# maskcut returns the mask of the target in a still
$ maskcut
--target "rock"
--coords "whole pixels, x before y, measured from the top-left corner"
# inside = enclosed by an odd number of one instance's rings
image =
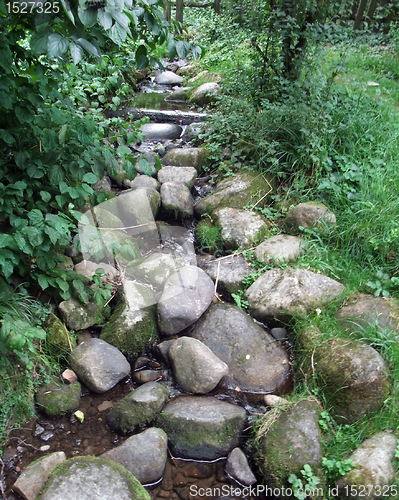
[[[180,332],[198,320],[208,307],[214,296],[214,284],[207,274],[199,268],[192,266],[186,266],[168,278],[165,284],[164,290],[157,307],[158,321],[158,325],[161,332],[166,335],[172,335]]]
[[[154,223],[154,219],[157,215],[160,205],[160,200],[161,200],[159,192],[154,189],[142,188],[138,188],[123,192],[118,197],[118,209],[121,214],[121,218],[125,226],[129,227],[134,225],[149,224]]]
[[[68,299],[68,300],[61,302],[58,306],[59,311],[63,320],[69,329],[76,330],[82,330],[90,327],[94,325],[103,324],[106,318],[109,317],[110,309],[107,305],[107,307],[99,306],[93,302],[90,302],[84,305],[77,299],[73,298]]]
[[[113,461],[95,457],[87,456],[83,457],[76,457],[65,461],[53,471],[46,485],[44,490],[38,500],[101,500],[105,499],[132,500],[150,500],[150,495],[133,475],[123,466]]]
[[[230,453],[227,459],[226,466],[226,472],[236,480],[242,485],[246,486],[250,486],[256,482],[256,478],[250,468],[248,462],[247,458],[240,448],[234,448]]]
[[[266,405],[271,407],[284,405],[288,403],[288,400],[284,398],[275,395],[269,394],[264,396],[264,401]]]
[[[208,151],[204,148],[184,148],[186,149],[175,148],[167,153],[164,157],[162,161],[163,165],[168,166],[186,166],[194,167],[199,175],[203,170],[203,168],[209,165],[208,155],[209,155]]]
[[[74,265],[73,261],[71,257],[66,255],[61,255],[59,256],[63,259],[62,262],[58,262],[57,264],[57,268],[64,270],[69,271],[74,269]]]
[[[326,305],[337,297],[343,290],[343,285],[336,281],[326,276],[303,269],[272,269],[261,275],[247,290],[245,297],[249,304],[249,313],[261,322],[278,321],[287,322],[295,316],[304,316],[319,307]]]
[[[398,301],[392,298],[375,297],[370,295],[359,295],[352,300],[346,303],[338,312],[336,317],[340,325],[350,332],[357,332],[372,325],[377,325],[379,330],[384,331],[389,331],[393,330],[399,334],[399,306]]]
[[[283,392],[289,384],[291,378],[289,360],[288,356],[284,349],[267,333],[265,329],[253,321],[251,317],[234,305],[223,303],[217,303],[212,305],[197,324],[191,336],[199,340],[211,349],[214,354],[229,366],[229,374],[223,379],[222,384],[229,389],[233,390],[237,387],[244,392],[254,394],[276,393]]]
[[[158,179],[161,184],[170,182],[177,183],[181,183],[185,185],[188,189],[192,188],[196,180],[197,176],[197,170],[193,167],[184,167],[168,166],[164,166],[158,173]]]
[[[198,85],[207,82],[213,82],[218,83],[221,81],[221,77],[219,74],[215,73],[210,73],[209,71],[205,70],[204,70],[189,80],[189,83],[196,83],[196,85]]]
[[[43,326],[46,333],[46,344],[50,349],[53,355],[57,355],[58,354],[62,355],[72,350],[76,346],[76,342],[75,338],[71,336],[65,326],[58,317],[51,313],[47,318]]]
[[[389,395],[390,386],[387,365],[379,353],[370,346],[361,342],[351,342],[343,339],[335,338],[317,346],[314,352],[314,364],[316,373],[320,374],[326,384],[325,394],[332,407],[332,411],[337,421],[350,424],[380,407]]]
[[[162,385],[155,382],[147,382],[114,404],[108,415],[107,420],[109,426],[115,430],[125,432],[130,432],[146,425],[154,421],[168,400],[169,392],[167,388]]]
[[[163,429],[167,434],[171,443],[173,453],[180,457],[201,460],[214,460],[226,455],[239,444],[239,437],[243,431],[246,419],[246,413],[244,409],[229,403],[220,401],[212,397],[184,396],[174,399],[166,405],[157,420],[157,426]]]
[[[324,204],[312,201],[311,202],[301,203],[297,205],[288,212],[284,222],[284,227],[287,233],[293,235],[298,235],[301,231],[298,227],[303,227],[306,229],[314,229],[316,228],[320,231],[330,230],[336,223],[336,217]]]
[[[151,484],[160,480],[163,475],[167,458],[167,435],[160,429],[153,427],[141,433],[128,438],[123,444],[102,454],[101,458],[112,460],[124,466],[143,484]]]
[[[196,71],[197,70],[197,66],[193,64],[192,64],[190,65],[189,65],[181,67],[177,70],[177,74],[180,75],[185,76],[189,76],[193,75]]]
[[[250,206],[258,202],[263,193],[270,191],[269,195],[264,199],[264,203],[268,203],[273,195],[272,180],[260,174],[252,172],[242,172],[232,177],[228,178],[218,183],[213,193],[199,201],[195,206],[195,210],[198,215],[202,215],[206,213],[211,215],[216,209],[226,207],[242,209],[246,206]]]
[[[117,304],[110,319],[104,326],[101,333],[100,338],[119,349],[129,359],[133,359],[143,353],[158,337],[158,331],[156,321],[156,298],[153,291],[147,286],[126,279],[119,288],[116,296]]]
[[[108,194],[112,194],[111,183],[111,182],[108,176],[105,176],[100,179],[96,181],[97,182],[91,185],[91,186],[94,192],[97,193],[104,192]]]
[[[90,279],[96,274],[96,271],[102,269],[105,274],[102,278],[107,278],[107,276],[112,279],[115,278],[118,273],[115,267],[105,262],[101,262],[97,263],[85,260],[82,260],[81,262],[75,265],[74,269],[77,273],[85,276]]]
[[[62,374],[62,378],[66,383],[71,384],[76,381],[78,380],[77,377],[77,376],[72,370],[68,369],[66,369]]]
[[[36,402],[42,412],[51,417],[58,417],[75,410],[79,408],[81,393],[81,386],[79,382],[74,382],[70,384],[62,384],[56,378],[51,381],[41,386],[35,396]]]
[[[147,175],[138,175],[132,180],[125,180],[122,185],[132,189],[138,189],[142,188],[151,189],[158,191],[160,190],[160,183],[154,178]]]
[[[170,363],[169,356],[169,350],[171,346],[175,341],[175,339],[171,340],[166,340],[157,344],[155,347],[155,351],[158,357],[159,357],[168,367]]]
[[[121,220],[118,216],[118,212],[115,212],[115,208],[118,204],[118,199],[114,199],[103,202],[103,203],[93,208],[96,220],[94,226],[101,228],[121,228],[123,225]],[[89,215],[92,215],[91,211]]]
[[[200,122],[197,123],[195,122],[188,125],[182,136],[183,141],[186,142],[195,141],[199,139],[199,135],[204,131],[204,126],[205,125]]]
[[[183,82],[183,78],[180,76],[170,71],[165,71],[161,73],[155,78],[155,82],[159,85],[175,85],[180,84]]]
[[[203,267],[203,269],[215,283],[218,277],[218,290],[231,296],[231,294],[236,293],[244,288],[244,286],[242,282],[244,278],[252,272],[251,268],[247,261],[241,256],[235,256],[233,255],[226,258],[219,259],[208,262]]]
[[[178,88],[173,92],[169,94],[165,97],[165,101],[169,102],[178,101],[185,101],[189,99],[189,97],[191,89],[190,87],[181,87],[179,88]]]
[[[194,90],[189,100],[191,104],[192,103],[202,107],[211,103],[215,101],[215,96],[221,94],[221,89],[218,83],[213,82],[209,82],[201,85]]]
[[[16,493],[26,500],[36,500],[40,492],[53,471],[57,466],[66,460],[66,456],[64,452],[57,452],[41,457],[28,465],[17,479],[12,488]]]
[[[283,262],[295,262],[304,252],[303,248],[301,248],[301,239],[298,237],[280,234],[267,239],[255,248],[254,253],[256,259],[262,262],[269,264]]]
[[[389,486],[394,478],[395,470],[392,464],[395,459],[395,453],[398,443],[396,438],[393,434],[386,432],[381,432],[364,441],[349,458],[354,462],[355,466],[340,479],[337,484],[339,491],[340,498],[344,498],[372,500],[382,497],[378,492],[382,492],[383,496],[389,496],[390,491]],[[356,492],[358,494],[350,494]]]
[[[209,392],[215,388],[224,375],[228,373],[228,365],[222,361],[204,344],[196,339],[188,337],[181,337],[172,344],[169,350],[169,356],[172,366],[174,375],[178,384],[184,391],[196,394],[204,394]]]
[[[150,141],[161,141],[178,139],[181,135],[183,130],[181,126],[175,124],[161,123],[148,123],[141,125],[140,130],[144,134],[145,140]]]
[[[194,213],[194,200],[188,187],[184,184],[172,182],[167,182],[162,184],[161,189],[161,195],[162,209],[170,216],[174,216],[174,219],[192,217]]]
[[[184,227],[174,226],[164,223],[158,223],[158,228],[161,241],[162,253],[170,253],[176,257],[178,256],[183,258],[186,265],[196,265],[196,257],[193,234]]]
[[[286,328],[279,327],[275,327],[270,330],[271,335],[277,340],[280,341],[287,340],[289,335],[288,336],[288,332]]]
[[[98,393],[103,393],[115,386],[116,384],[130,373],[130,366],[126,359],[120,351],[106,342],[97,338],[92,338],[83,342],[74,349],[70,355],[71,366],[78,376],[81,381],[92,391]]]
[[[225,247],[230,249],[247,248],[257,244],[265,238],[269,231],[270,225],[262,216],[253,212],[227,207],[215,210],[213,214],[216,224],[220,225],[221,229],[221,235]]]
[[[163,290],[166,281],[169,277],[180,269],[185,266],[185,262],[183,258],[176,254],[156,252],[142,258],[136,259],[131,263],[126,266],[125,272],[127,277],[145,284],[149,285],[155,295],[155,300],[158,301]]]
[[[155,382],[160,380],[163,379],[163,374],[161,371],[151,370],[141,370],[133,373],[133,380],[138,383],[140,384],[144,384],[150,382]]]
[[[264,480],[267,485],[273,488],[292,487],[288,482],[289,474],[295,474],[301,478],[301,470],[305,464],[310,464],[313,474],[321,479],[323,476],[321,467],[322,459],[321,434],[318,422],[320,411],[319,406],[315,400],[301,400],[295,404],[277,409],[278,413],[268,412],[260,421],[256,437],[259,441],[258,450],[256,458]],[[261,432],[268,424],[266,434]],[[317,487],[323,487],[322,483]]]

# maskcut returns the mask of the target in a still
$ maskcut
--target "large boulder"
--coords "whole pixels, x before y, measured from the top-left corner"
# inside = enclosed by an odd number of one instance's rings
[[[189,100],[192,103],[202,107],[215,101],[215,96],[221,94],[221,89],[217,82],[209,82],[201,85],[194,90]]]
[[[183,81],[183,77],[175,74],[174,72],[170,71],[164,71],[157,76],[156,75],[155,82],[159,85],[177,85],[182,83]]]
[[[261,419],[257,428],[256,440],[258,441],[257,462],[265,482],[269,487],[282,489],[282,485],[286,488],[293,487],[287,482],[291,473],[301,477],[301,471],[306,463],[310,465],[315,476],[322,477],[322,457],[321,434],[318,422],[320,411],[318,403],[313,400],[302,400],[292,405],[286,405],[266,413]],[[324,495],[315,495],[311,498],[322,498]],[[285,495],[279,498],[286,498]],[[291,499],[292,495],[287,497]]]
[[[128,359],[132,359],[143,353],[158,337],[158,333],[156,321],[156,298],[154,292],[147,286],[126,279],[119,289],[117,295],[117,304],[109,322],[104,325],[101,334],[101,339],[118,348]]]
[[[239,438],[244,428],[246,420],[246,413],[243,408],[211,397],[183,396],[175,399],[168,403],[158,417],[157,426],[162,428],[167,434],[171,443],[173,453],[179,457],[201,460],[213,460],[225,456],[239,444]]]
[[[125,397],[114,404],[108,415],[107,420],[109,426],[113,429],[124,432],[131,432],[150,423],[155,420],[157,416],[167,402],[169,395],[168,389],[162,385],[155,382],[147,382],[130,393]]]
[[[154,189],[144,188],[140,188],[136,189],[133,189],[123,192],[117,197],[118,203],[118,212],[122,221],[126,227],[130,227],[134,225],[149,224],[154,223],[154,219],[159,211],[161,200],[159,192]]]
[[[248,302],[250,313],[258,320],[264,322],[272,322],[276,320],[286,322],[297,316],[303,316],[313,311],[317,308],[326,305],[337,297],[344,289],[343,285],[336,281],[321,274],[315,273],[305,269],[290,269],[273,269],[265,272],[247,290],[245,297]]]
[[[233,208],[225,207],[214,211],[213,216],[215,221],[221,228],[221,236],[225,247],[234,250],[240,248],[248,248],[261,242],[268,234],[270,226],[268,222],[261,215],[251,211],[242,210]]]
[[[208,155],[209,155],[208,151],[204,148],[184,148],[186,149],[175,148],[167,153],[164,157],[162,161],[163,165],[168,166],[194,167],[199,175],[203,170],[203,168],[209,165]]]
[[[325,394],[332,407],[332,412],[338,421],[350,424],[373,411],[378,410],[389,395],[390,385],[387,365],[379,353],[370,346],[362,342],[351,342],[344,339],[334,338],[320,344],[315,348],[313,357],[316,373],[320,374],[326,384]]]
[[[226,470],[227,474],[231,476],[241,484],[245,486],[250,486],[256,482],[256,478],[253,473],[249,465],[248,460],[246,456],[243,451],[239,448],[234,448],[230,453],[227,459],[226,464]]]
[[[79,300],[72,297],[62,302],[57,306],[62,319],[69,329],[74,330],[82,330],[90,327],[94,325],[98,325],[103,324],[110,313],[110,308],[97,305],[93,301],[83,305]]]
[[[368,500],[373,500],[381,497],[381,492],[383,497],[396,498],[397,494],[396,488],[391,490],[390,486],[395,474],[395,468],[392,466],[395,459],[395,454],[398,444],[396,437],[392,433],[386,432],[381,432],[364,441],[349,458],[353,461],[354,467],[341,478],[337,484],[340,498],[349,498],[359,500],[363,499]]]
[[[161,196],[162,209],[170,216],[174,217],[175,219],[192,217],[194,213],[194,200],[188,187],[184,183],[170,182],[166,182],[162,184],[160,192]]]
[[[195,210],[198,215],[202,215],[206,213],[211,214],[218,208],[228,207],[242,209],[246,206],[257,203],[264,192],[270,191],[269,195],[264,199],[264,203],[268,203],[273,192],[271,185],[271,180],[262,174],[251,172],[242,172],[224,180],[218,183],[213,193],[196,203]]]
[[[244,286],[242,282],[244,278],[252,272],[251,266],[249,264],[241,255],[233,255],[228,257],[210,261],[203,266],[203,270],[208,274],[213,281],[218,282],[218,290],[231,296],[231,294],[235,294],[244,288]]]
[[[163,430],[152,427],[143,432],[135,435],[129,438],[121,445],[102,454],[100,458],[112,460],[120,464],[130,471],[142,484],[152,484],[160,480],[163,475],[167,458],[167,436]]]
[[[292,208],[287,215],[284,222],[284,227],[287,233],[291,235],[298,235],[301,231],[300,227],[307,229],[317,229],[323,232],[332,228],[336,223],[336,215],[328,209],[325,205],[319,202],[309,201],[311,202],[301,203]]]
[[[105,499],[132,500],[150,500],[150,496],[138,480],[123,466],[113,461],[95,457],[87,456],[82,457],[78,457],[67,460],[58,466],[52,473],[42,493],[37,500],[101,500]]]
[[[147,175],[138,175],[132,180],[126,180],[122,183],[127,187],[133,189],[138,189],[143,188],[155,190],[159,191],[160,187],[160,184],[156,178],[150,177]]]
[[[161,184],[171,182],[177,183],[181,183],[187,186],[187,188],[191,189],[196,181],[197,175],[197,170],[193,167],[164,166],[158,173],[158,180]]]
[[[194,266],[186,266],[173,275],[166,281],[164,291],[157,306],[158,321],[158,325],[161,332],[166,335],[171,335],[179,333],[199,319],[209,306],[214,296],[214,284],[207,274],[202,270]]]
[[[147,123],[142,125],[141,125],[140,129],[144,136],[146,140],[153,141],[161,141],[178,139],[181,135],[183,130],[182,127],[176,124],[160,123]]]
[[[172,344],[169,350],[169,356],[172,366],[174,375],[178,384],[184,391],[196,394],[204,394],[214,389],[224,375],[228,373],[228,365],[222,361],[204,344],[196,339],[188,337],[181,337]]]
[[[280,234],[269,238],[268,238],[255,248],[254,253],[256,259],[262,262],[269,264],[284,262],[295,262],[304,251],[301,245],[301,239],[298,237]]]
[[[222,385],[231,390],[238,388],[243,392],[253,394],[281,393],[288,387],[291,379],[289,360],[287,353],[264,328],[254,322],[252,318],[236,306],[225,303],[217,303],[212,305],[197,324],[191,335],[202,342],[211,349],[214,354],[229,366],[229,374],[222,380]]]
[[[81,387],[80,383],[76,381],[70,384],[64,384],[54,378],[52,381],[41,386],[35,396],[37,405],[43,413],[50,417],[59,417],[79,408],[81,393]]]
[[[113,346],[102,340],[97,338],[89,338],[80,344],[71,352],[70,357],[71,368],[77,375],[81,382],[94,392],[98,393],[102,393],[107,391],[113,387],[130,373],[130,366],[128,362],[121,352]]]

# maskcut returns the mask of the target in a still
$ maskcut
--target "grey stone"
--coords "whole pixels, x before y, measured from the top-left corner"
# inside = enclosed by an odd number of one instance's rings
[[[163,210],[166,211],[169,216],[173,216],[176,218],[185,218],[193,216],[194,212],[194,200],[188,187],[184,184],[172,182],[164,182],[161,187],[161,201]]]
[[[99,306],[93,302],[90,302],[84,305],[78,300],[74,298],[69,299],[61,302],[58,306],[59,311],[63,321],[64,321],[68,328],[72,330],[80,330],[88,328],[94,325],[101,324],[105,321],[105,316],[109,313],[109,309],[104,309],[104,306]]]
[[[110,319],[104,326],[101,333],[101,339],[116,347],[129,359],[133,359],[143,353],[154,341],[158,339],[158,331],[156,323],[156,303],[157,299],[151,288],[135,281],[125,280],[118,290],[116,298],[117,304]]]
[[[169,102],[178,101],[185,101],[189,99],[189,96],[191,89],[190,87],[180,87],[173,92],[169,94],[165,97],[165,101]]]
[[[108,176],[104,176],[95,183],[91,185],[92,189],[97,193],[104,192],[108,194],[112,194],[111,183],[111,182]]]
[[[130,500],[150,500],[150,495],[133,475],[123,466],[113,461],[95,457],[87,456],[85,457],[77,457],[64,462],[54,470],[43,491],[38,500],[102,500],[107,499]]]
[[[249,312],[258,320],[264,322],[277,320],[285,322],[296,316],[303,316],[318,308],[326,305],[337,297],[344,289],[342,284],[326,276],[303,269],[272,269],[261,275],[247,290],[245,297],[249,304]]]
[[[51,417],[59,417],[79,408],[81,393],[81,386],[79,382],[74,382],[71,384],[64,384],[55,379],[40,387],[35,396],[36,402],[42,412]]]
[[[180,76],[170,71],[165,71],[161,73],[155,78],[155,82],[159,85],[173,85],[180,84],[183,82],[183,78]]]
[[[289,262],[295,262],[304,251],[303,247],[301,247],[301,239],[298,237],[280,234],[269,238],[268,238],[255,248],[254,253],[256,259],[269,264],[282,261]]]
[[[246,413],[244,409],[238,406],[218,400],[212,397],[182,396],[169,402],[159,416],[157,422],[157,426],[162,428],[167,434],[171,443],[173,452],[176,456],[200,460],[213,460],[225,456],[234,448],[238,446],[239,438],[244,428],[246,420]]]
[[[390,491],[388,487],[393,480],[395,473],[395,469],[392,464],[395,459],[395,453],[398,443],[396,437],[391,433],[385,432],[381,432],[364,441],[349,458],[354,462],[355,466],[338,481],[337,485],[339,489],[340,498],[344,498],[374,500],[381,497],[381,491],[383,496],[390,496]],[[357,490],[357,494],[349,494],[352,492]],[[387,494],[384,495],[384,489]]]
[[[182,136],[183,141],[188,142],[193,141],[199,139],[199,135],[203,132],[204,128],[204,124],[200,123],[192,123],[188,125]]]
[[[161,359],[166,365],[170,364],[169,354],[169,350],[171,346],[175,341],[175,339],[171,340],[166,340],[156,345],[155,350],[158,354]]]
[[[270,330],[271,335],[277,340],[280,341],[288,339],[288,332],[286,328],[280,327],[275,327]]]
[[[297,205],[288,212],[284,222],[284,226],[287,233],[293,235],[298,235],[301,231],[298,227],[303,227],[306,229],[317,229],[323,232],[332,228],[336,223],[336,216],[323,204],[319,202],[311,202],[301,203]]]
[[[181,126],[175,124],[159,123],[148,123],[141,126],[140,130],[144,135],[146,140],[153,141],[157,140],[158,141],[171,140],[178,139],[181,135],[183,130]]]
[[[250,486],[256,482],[256,478],[253,473],[249,466],[248,461],[246,456],[240,448],[234,448],[230,453],[227,459],[226,466],[226,472],[236,480],[242,485],[246,486]]]
[[[161,184],[170,182],[179,183],[186,185],[189,189],[193,187],[197,177],[197,170],[193,167],[184,167],[168,166],[164,166],[158,173],[158,179]]]
[[[260,242],[268,234],[269,228],[269,223],[260,215],[254,212],[225,207],[214,211],[213,216],[216,223],[220,225],[221,229],[221,236],[226,247],[230,249],[248,248]]]
[[[175,148],[168,152],[164,157],[162,161],[163,165],[168,166],[190,166],[196,168],[199,175],[202,172],[204,167],[208,166],[209,162],[208,158],[209,152],[204,148],[184,148],[186,149]]]
[[[101,458],[112,460],[124,466],[143,484],[151,484],[160,480],[163,475],[167,458],[167,436],[163,430],[153,427],[127,439],[123,444],[102,454]]]
[[[214,296],[214,284],[207,274],[202,270],[193,266],[186,266],[176,273],[169,277],[166,282],[164,290],[157,307],[158,321],[158,325],[161,332],[166,335],[172,335],[178,333],[195,322],[203,314],[210,304]]]
[[[101,277],[107,280],[107,276],[112,279],[115,278],[118,273],[114,266],[104,262],[95,263],[91,261],[83,260],[74,266],[74,270],[79,274],[85,276],[90,279],[92,278],[98,269],[103,269],[105,275]]]
[[[133,377],[132,377],[134,381],[135,382],[139,384],[145,384],[149,382],[156,382],[163,379],[163,374],[161,371],[153,370],[139,370],[141,371],[134,372]]]
[[[168,400],[169,392],[164,386],[155,382],[147,382],[136,389],[114,404],[108,415],[107,420],[109,426],[113,429],[124,432],[130,432],[153,422]]]
[[[321,375],[326,384],[325,394],[332,408],[332,412],[337,421],[350,424],[371,412],[378,410],[389,395],[390,385],[387,365],[379,353],[370,346],[362,342],[351,342],[343,339],[335,338],[317,346],[314,351],[315,372]]]
[[[221,94],[221,89],[217,82],[209,82],[201,85],[194,90],[191,96],[189,101],[199,106],[204,106],[211,103],[215,101],[215,96]]]
[[[177,74],[185,76],[189,76],[195,73],[197,69],[197,66],[193,64],[192,64],[190,65],[189,65],[181,67],[177,70]]]
[[[208,262],[203,266],[203,269],[210,277],[214,282],[218,277],[218,290],[231,296],[231,294],[235,294],[240,290],[244,288],[244,286],[242,282],[245,277],[251,273],[251,268],[247,261],[241,256],[233,256],[235,255]]]
[[[225,303],[215,303],[210,306],[208,310],[196,325],[191,336],[199,340],[209,347],[217,357],[226,363],[229,368],[229,373],[222,381],[222,385],[232,390],[239,388],[241,392],[253,394],[280,393],[287,388],[291,380],[289,358],[283,347],[281,347],[265,329],[253,321],[251,317],[234,305]]]
[[[71,352],[70,357],[71,367],[85,385],[94,392],[99,393],[105,392],[115,386],[116,384],[130,373],[130,366],[123,354],[117,349],[103,340],[95,338],[91,338],[83,342],[79,345]]]
[[[66,456],[64,452],[55,452],[42,457],[29,464],[23,471],[17,479],[12,488],[19,495],[26,500],[36,500],[52,472],[57,466],[66,460]]]
[[[183,336],[176,340],[169,349],[169,356],[172,366],[174,375],[178,384],[184,391],[196,394],[204,394],[209,392],[214,389],[219,382],[228,372],[228,368],[227,364],[219,359],[207,346],[197,339]]]
[[[160,193],[154,189],[143,188],[139,188],[123,192],[118,198],[118,210],[121,214],[121,218],[125,226],[148,224],[154,223],[154,219],[156,216],[160,207]]]
[[[155,179],[152,177],[147,176],[149,175],[142,175],[138,174],[133,180],[124,180],[123,185],[129,188],[134,189],[146,188],[147,189],[154,189],[158,191],[159,191],[160,187],[160,183]]]

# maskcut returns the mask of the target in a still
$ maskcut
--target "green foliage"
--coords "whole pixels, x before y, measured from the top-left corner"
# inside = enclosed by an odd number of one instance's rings
[[[246,293],[242,290],[239,290],[237,294],[233,293],[231,295],[235,303],[240,309],[244,309],[248,308],[248,301],[244,299],[244,293]]]
[[[335,479],[336,477],[343,476],[348,472],[355,466],[354,462],[350,459],[341,460],[329,459],[323,456],[322,460],[322,464],[328,476]]]
[[[213,223],[213,221],[207,216],[206,218],[200,221],[197,225],[195,229],[195,234],[202,251],[214,254],[223,252],[223,240],[221,234],[221,229],[219,225]]]
[[[317,487],[320,482],[319,478],[313,474],[310,464],[305,464],[301,471],[302,479],[295,474],[291,473],[287,481],[292,484],[293,492],[294,496],[299,500],[303,500],[308,496],[303,492],[306,490],[314,491]]]

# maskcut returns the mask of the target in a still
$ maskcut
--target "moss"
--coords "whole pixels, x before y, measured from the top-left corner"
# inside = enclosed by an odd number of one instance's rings
[[[80,401],[81,390],[81,386],[79,382],[74,382],[69,385],[65,384],[61,384],[58,380],[54,379],[50,383],[45,385],[40,388],[36,395],[36,401],[41,410],[49,417],[56,417],[64,415],[70,411],[78,409]]]
[[[70,335],[68,330],[58,317],[51,313],[48,317],[43,327],[47,334],[46,339],[46,347],[48,347],[52,355],[60,355],[68,353],[76,347],[76,339]]]

